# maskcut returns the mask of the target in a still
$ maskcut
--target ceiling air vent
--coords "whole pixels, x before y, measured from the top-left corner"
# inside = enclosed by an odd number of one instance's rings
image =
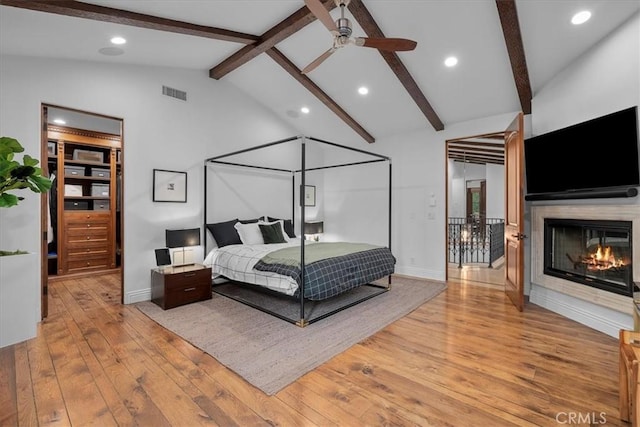
[[[163,95],[165,95],[185,101],[187,100],[187,92],[183,91],[173,88],[165,86],[164,87],[163,85],[162,90]]]

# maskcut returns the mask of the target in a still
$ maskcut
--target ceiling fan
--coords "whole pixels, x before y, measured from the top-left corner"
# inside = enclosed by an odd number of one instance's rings
[[[306,74],[313,70],[323,62],[338,49],[350,44],[362,47],[368,47],[388,51],[409,51],[415,49],[417,43],[412,40],[397,38],[383,38],[351,37],[352,31],[350,19],[345,18],[344,11],[349,4],[351,0],[334,0],[336,4],[341,9],[341,17],[334,22],[334,20],[320,0],[305,0],[305,4],[317,19],[322,22],[325,26],[334,36],[333,46],[313,61],[302,70],[302,74]]]

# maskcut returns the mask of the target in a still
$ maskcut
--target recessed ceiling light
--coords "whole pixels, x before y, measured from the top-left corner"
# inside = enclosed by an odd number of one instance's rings
[[[125,38],[118,36],[116,36],[110,39],[111,43],[118,45],[124,44],[127,42]]]
[[[301,112],[305,114],[309,114],[310,110],[308,107],[302,107],[300,110]]]
[[[452,56],[445,58],[444,64],[448,67],[452,67],[454,66],[458,63],[458,59],[456,57]]]
[[[368,88],[364,86],[358,88],[358,93],[361,95],[367,95],[369,92]]]
[[[589,20],[591,16],[591,12],[586,10],[585,11],[581,11],[577,13],[573,16],[571,20],[572,24],[577,25],[579,25],[584,23]]]
[[[66,123],[65,119],[57,118],[52,121],[55,123],[61,125],[65,125]]]

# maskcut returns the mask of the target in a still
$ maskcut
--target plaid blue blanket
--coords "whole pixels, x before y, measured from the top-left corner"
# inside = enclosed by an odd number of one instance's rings
[[[320,300],[328,298],[384,277],[393,273],[396,260],[389,249],[384,246],[340,256],[323,259],[305,265],[304,297],[311,300]],[[268,271],[292,277],[299,284],[295,296],[299,296],[299,292],[301,281],[301,270],[299,262],[295,265],[291,265],[275,263],[267,263],[260,260],[253,268],[262,271]]]

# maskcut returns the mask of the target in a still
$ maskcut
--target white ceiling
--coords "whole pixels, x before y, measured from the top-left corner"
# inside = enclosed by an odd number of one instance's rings
[[[417,40],[415,51],[397,53],[444,125],[521,110],[496,6],[495,0],[363,0],[385,36]],[[64,16],[0,5],[0,53],[197,69],[207,76],[210,69],[245,45],[241,44]],[[561,70],[640,10],[638,0],[517,0],[516,4],[533,95]],[[336,52],[308,76],[375,138],[432,127],[376,49],[348,46]],[[335,140],[362,140],[357,134],[269,57],[263,54],[222,78],[246,92],[304,134]],[[305,5],[303,0],[158,0],[132,1],[94,0],[89,3],[207,26],[260,35]],[[275,46],[290,60],[301,69],[331,46],[331,35],[320,22],[316,21]],[[123,56],[104,56],[98,49],[110,46],[109,40],[114,34],[127,38]],[[581,27],[569,23],[572,14],[583,9],[591,10],[593,18]],[[455,68],[447,69],[442,62],[449,55],[456,55],[460,61]],[[357,87],[367,85],[371,91],[365,98],[357,94]],[[354,36],[367,36],[353,18]],[[312,110],[307,116],[298,112],[303,104]],[[339,9],[330,12],[334,18],[339,17]]]

